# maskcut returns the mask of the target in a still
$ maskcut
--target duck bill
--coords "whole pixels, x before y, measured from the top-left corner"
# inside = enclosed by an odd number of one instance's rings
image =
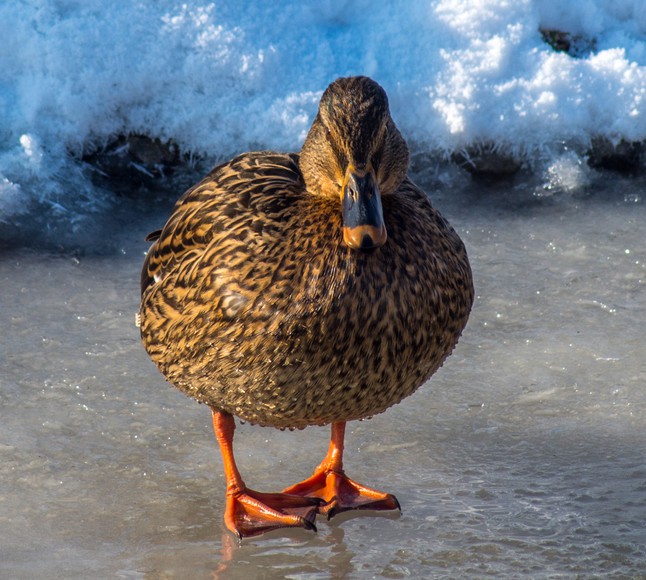
[[[387,234],[384,222],[381,200],[374,172],[359,172],[351,166],[346,173],[341,194],[342,200],[343,234],[344,243],[352,249],[373,250],[383,245],[387,239]]]

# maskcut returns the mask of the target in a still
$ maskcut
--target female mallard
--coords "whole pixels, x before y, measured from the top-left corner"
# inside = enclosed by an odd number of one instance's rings
[[[331,515],[350,509],[399,509],[395,496],[362,486],[344,475],[342,464],[345,421],[367,418],[381,412],[411,394],[435,372],[452,351],[466,323],[473,300],[472,275],[463,243],[421,190],[407,176],[408,148],[390,116],[386,92],[368,77],[336,79],[323,94],[318,113],[299,155],[268,152],[246,153],[213,169],[205,179],[182,195],[165,227],[157,234],[143,266],[140,318],[142,340],[151,358],[172,384],[212,409],[214,428],[222,453],[227,485],[226,526],[239,537],[257,535],[278,527],[297,526],[313,530],[316,512]],[[246,487],[235,465],[232,448],[235,415],[251,423],[289,429],[332,423],[329,452],[310,478],[277,494],[258,493]]]

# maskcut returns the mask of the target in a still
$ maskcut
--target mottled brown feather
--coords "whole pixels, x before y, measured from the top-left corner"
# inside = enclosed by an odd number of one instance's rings
[[[243,154],[219,166],[181,197],[147,256],[142,273],[141,336],[149,355],[170,382],[197,400],[251,422],[287,429],[365,418],[381,412],[411,394],[435,372],[452,351],[466,323],[473,300],[472,275],[463,243],[422,191],[405,177],[409,153],[388,113],[387,100],[377,111],[361,97],[361,83],[373,90],[376,83],[363,77],[336,81],[327,91],[340,91],[346,101],[344,110],[335,112],[325,94],[320,105],[326,119],[317,118],[304,147],[305,163],[298,155],[261,152]],[[337,175],[346,171],[339,163],[357,163],[356,149],[372,164],[379,179],[388,238],[384,246],[369,253],[344,246]],[[359,126],[360,148],[347,133],[355,124]],[[358,83],[357,98],[347,95],[347,84]],[[363,103],[365,115],[354,101]],[[341,127],[345,136],[334,135]]]

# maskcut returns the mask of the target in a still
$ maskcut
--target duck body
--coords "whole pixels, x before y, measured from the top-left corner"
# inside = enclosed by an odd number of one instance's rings
[[[391,510],[400,508],[395,496],[357,483],[343,473],[343,455],[346,421],[369,418],[408,397],[440,367],[456,344],[468,318],[473,299],[472,276],[465,248],[457,234],[407,175],[409,152],[389,113],[387,96],[379,85],[365,76],[335,80],[323,93],[317,114],[299,155],[270,152],[247,153],[219,166],[180,198],[164,228],[148,238],[154,241],[143,264],[139,320],[144,347],[168,381],[211,409],[227,482],[225,524],[239,539],[283,527],[314,529],[316,514],[332,515],[354,509]],[[332,424],[329,451],[310,477],[277,493],[262,493],[247,487],[236,465],[233,452],[234,416],[255,424],[292,429]]]
[[[146,350],[169,381],[188,395],[249,422],[281,428],[295,428],[366,418],[381,412],[411,394],[432,375],[452,351],[467,320],[473,293],[469,263],[461,240],[419,188],[406,178],[394,193],[381,197],[388,226],[388,239],[380,249],[366,252],[348,248],[341,238],[341,216],[337,200],[308,193],[295,155],[260,152],[244,154],[218,167],[182,197],[158,240],[148,254],[142,276],[141,332]]]

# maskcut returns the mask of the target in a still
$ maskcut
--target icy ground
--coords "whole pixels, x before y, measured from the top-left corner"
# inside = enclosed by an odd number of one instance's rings
[[[318,533],[280,532],[239,545],[223,528],[224,480],[208,411],[167,385],[143,352],[133,320],[138,300],[138,275],[146,245],[140,239],[163,220],[168,209],[132,205],[129,223],[112,233],[117,253],[74,257],[21,249],[3,254],[0,263],[2,372],[0,376],[0,575],[4,578],[328,578],[533,577],[636,578],[646,569],[646,401],[644,352],[646,308],[646,207],[640,200],[644,182],[609,176],[584,196],[536,197],[530,184],[479,186],[469,180],[449,189],[427,184],[435,203],[452,222],[468,245],[476,282],[478,302],[457,350],[431,382],[402,404],[369,421],[349,425],[346,470],[358,480],[396,493],[402,504],[402,516],[344,515],[327,522],[319,517]],[[234,441],[243,474],[254,488],[275,491],[308,475],[327,447],[327,428],[291,433],[243,425]]]

